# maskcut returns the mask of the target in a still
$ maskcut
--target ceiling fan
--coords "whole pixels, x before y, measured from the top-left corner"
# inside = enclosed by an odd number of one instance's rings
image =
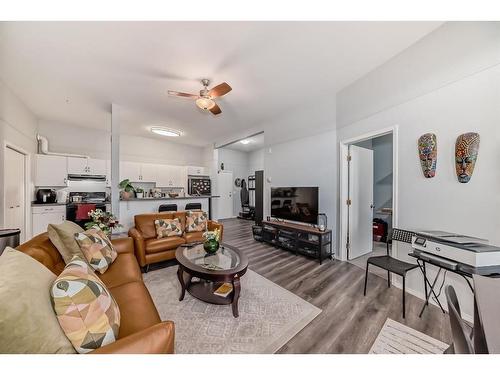
[[[168,93],[169,95],[188,98],[197,100],[195,102],[198,107],[204,110],[210,111],[214,115],[218,115],[222,112],[220,108],[217,104],[214,99],[220,97],[221,97],[231,91],[232,89],[225,81],[209,90],[208,86],[211,82],[207,79],[202,79],[201,82],[203,84],[204,88],[200,91],[199,95],[191,94],[169,90]]]

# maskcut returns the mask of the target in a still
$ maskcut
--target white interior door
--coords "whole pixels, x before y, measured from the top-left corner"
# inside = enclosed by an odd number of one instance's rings
[[[26,211],[25,192],[25,155],[8,147],[5,150],[5,203],[6,207],[5,214],[5,228],[19,228],[21,231],[21,240],[24,240],[26,235],[25,220]]]
[[[352,145],[349,145],[349,151],[351,158],[349,165],[349,198],[351,202],[349,206],[349,237],[348,260],[353,259],[373,251],[373,150],[368,149]]]
[[[233,181],[233,173],[228,171],[220,171],[217,175],[217,194],[221,197],[214,199],[217,206],[217,219],[224,219],[233,217],[233,196],[232,198],[233,191],[232,187]]]

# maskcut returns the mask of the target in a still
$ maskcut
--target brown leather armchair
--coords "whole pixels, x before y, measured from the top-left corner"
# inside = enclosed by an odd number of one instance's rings
[[[135,227],[131,228],[128,233],[134,240],[136,257],[139,264],[146,271],[149,264],[155,263],[175,258],[175,251],[181,244],[188,243],[199,242],[203,241],[203,232],[185,232],[186,222],[186,211],[172,212],[150,213],[134,216]],[[183,231],[183,236],[175,236],[158,239],[154,222],[157,219],[172,219],[179,217]],[[220,229],[222,240],[223,225],[214,221],[208,220],[208,230]]]
[[[142,279],[142,274],[135,257],[133,240],[129,238],[119,238],[111,241],[118,254],[116,259],[104,274],[96,274],[104,283],[118,304],[121,316],[118,340],[90,353],[116,354],[120,353],[137,354],[160,353],[174,353],[174,323],[170,321],[162,322],[151,297]],[[44,265],[55,274],[59,275],[64,268],[65,264],[60,254],[50,240],[47,233],[43,233],[17,247],[17,249],[29,255]]]

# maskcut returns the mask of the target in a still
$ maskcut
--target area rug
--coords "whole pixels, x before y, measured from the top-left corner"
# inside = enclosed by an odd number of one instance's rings
[[[449,345],[442,342],[400,323],[388,318],[382,328],[368,354],[442,354],[447,349]]]
[[[183,301],[179,301],[180,287],[176,274],[177,266],[173,266],[143,274],[145,283],[163,320],[171,320],[175,322],[175,353],[254,353],[259,354],[274,353],[316,317],[321,310],[287,290],[250,270],[241,278],[241,292],[239,302],[239,318],[233,318],[231,305],[213,305],[197,300],[187,292]]]

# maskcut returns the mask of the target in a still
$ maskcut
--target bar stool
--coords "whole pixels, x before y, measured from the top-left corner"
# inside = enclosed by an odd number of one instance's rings
[[[202,207],[201,203],[187,203],[185,207],[185,210],[201,210],[202,208]]]
[[[173,211],[177,211],[177,204],[163,204],[159,206],[158,212]]]

